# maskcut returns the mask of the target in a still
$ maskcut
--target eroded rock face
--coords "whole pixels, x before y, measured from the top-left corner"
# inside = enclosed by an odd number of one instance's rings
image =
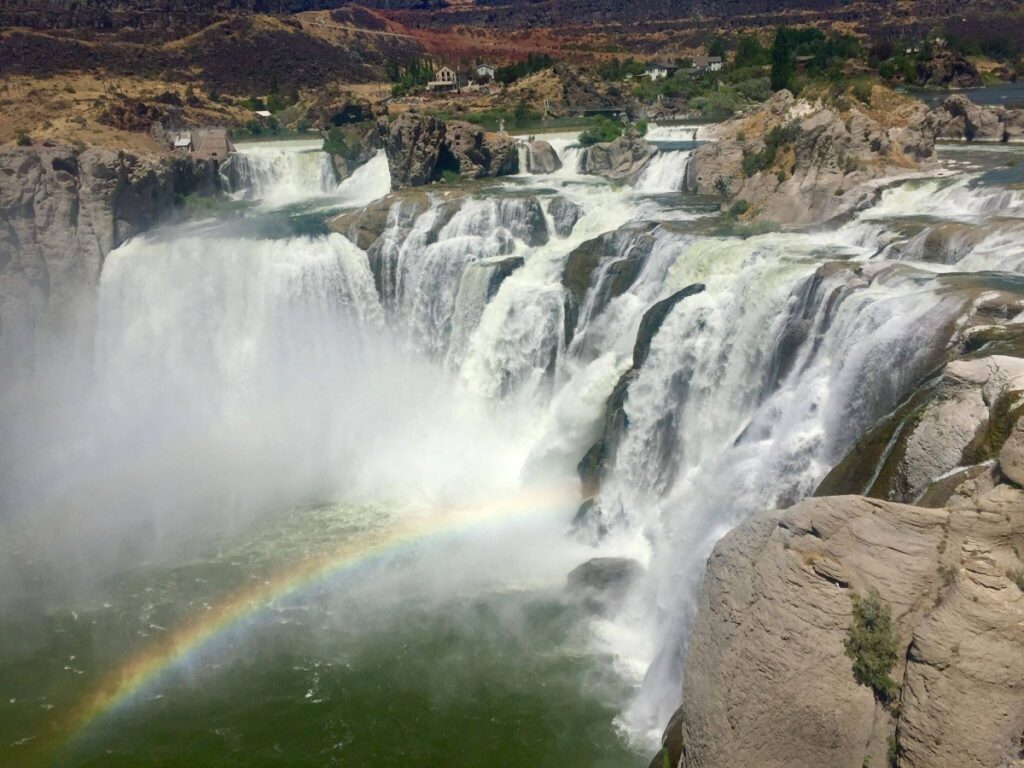
[[[78,152],[70,147],[16,147],[0,151],[0,357],[28,368],[53,351],[49,348],[57,338],[71,342],[61,349],[75,349],[88,360],[95,320],[95,290],[105,256],[130,237],[151,227],[176,211],[176,196],[200,190],[215,192],[218,186],[215,164],[174,157],[138,156],[97,147]]]
[[[576,204],[563,197],[559,196],[552,199],[548,207],[548,212],[553,220],[555,232],[559,237],[568,237],[572,232],[577,222],[583,214],[582,209]]]
[[[1024,359],[1003,354],[950,362],[936,381],[919,389],[892,414],[867,433],[821,483],[816,493],[820,496],[855,493],[891,500],[943,505],[948,497],[932,486],[948,473],[959,467],[972,466],[996,458],[1008,435],[1007,423],[1024,403]]]
[[[973,64],[962,56],[949,51],[939,51],[935,56],[918,64],[918,77],[922,85],[946,88],[966,88],[979,86],[983,84],[981,76]]]
[[[612,181],[626,181],[635,178],[657,152],[656,148],[631,130],[612,141],[594,144],[587,149],[581,160],[580,171],[586,174],[601,176]]]
[[[1024,134],[1024,110],[980,106],[975,104],[962,94],[955,94],[950,96],[940,105],[927,114],[923,125],[938,139],[999,142],[1020,140]]]
[[[973,496],[961,508],[927,509],[856,497],[836,497],[803,501],[787,511],[758,514],[720,541],[711,556],[687,658],[683,706],[670,727],[679,729],[682,743],[681,765],[687,768],[754,766],[769,768],[859,768],[865,764],[888,765],[889,739],[894,737],[899,767],[1002,766],[1017,752],[1024,723],[1024,636],[1019,630],[1024,594],[1006,573],[1022,565],[1014,551],[1024,540],[1024,491],[1004,485]],[[892,677],[900,685],[899,706],[886,710],[854,676],[843,646],[852,620],[852,596],[875,590],[891,608],[899,647]]]
[[[467,179],[474,179],[518,173],[518,151],[515,143],[509,136],[488,133],[473,124],[456,121],[445,123],[431,116],[404,112],[389,126],[384,145],[388,159],[393,189],[427,184],[441,179],[446,171]]]
[[[873,200],[878,180],[906,172],[933,158],[935,133],[921,126],[927,108],[918,103],[906,103],[890,115],[890,124],[883,125],[857,106],[848,106],[845,111],[797,100],[787,91],[779,91],[752,114],[733,119],[714,130],[718,140],[696,149],[687,170],[686,191],[721,198],[725,209],[738,200],[746,201],[750,217],[786,224],[808,224],[822,222],[854,210]]]

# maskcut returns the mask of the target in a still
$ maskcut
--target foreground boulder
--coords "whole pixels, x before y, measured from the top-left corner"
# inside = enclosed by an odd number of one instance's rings
[[[1024,544],[1024,491],[1006,484],[964,495],[956,507],[927,509],[855,497],[806,500],[784,512],[765,513],[748,520],[718,543],[709,562],[686,663],[684,702],[670,726],[660,763],[695,768],[821,768],[898,765],[902,768],[987,768],[1017,764],[1024,724],[1024,632],[1020,632],[1024,593],[1016,575],[1023,564],[1016,553]],[[890,701],[856,679],[847,651],[856,600],[867,596],[891,612],[895,662],[889,672],[894,685]]]
[[[508,136],[486,132],[482,129],[469,123],[454,121],[446,123],[432,116],[406,112],[401,115],[389,126],[384,144],[389,164],[393,189],[424,185],[443,179],[446,173],[452,173],[464,179],[473,179],[518,173],[518,152],[515,142]]]

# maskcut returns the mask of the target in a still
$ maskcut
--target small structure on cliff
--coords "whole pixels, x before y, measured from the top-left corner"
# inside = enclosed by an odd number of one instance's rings
[[[193,131],[193,143],[194,149],[192,153],[197,158],[205,159],[224,160],[235,150],[231,142],[226,129],[220,128],[209,128],[209,129]]]

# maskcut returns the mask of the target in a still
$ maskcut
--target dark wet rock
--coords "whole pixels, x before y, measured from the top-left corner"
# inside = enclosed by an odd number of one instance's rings
[[[505,258],[488,265],[491,270],[487,286],[487,299],[489,300],[496,295],[502,283],[517,270],[523,266],[525,262],[523,257],[514,256]]]
[[[548,211],[554,222],[555,233],[561,237],[567,237],[571,235],[574,228],[583,213],[582,209],[576,204],[563,197],[557,196],[551,200],[548,206]]]
[[[383,144],[378,124],[373,120],[359,123],[346,123],[339,126],[332,126],[325,133],[326,140],[324,147],[330,155],[336,178],[340,181],[349,177],[360,167],[374,157]]]
[[[654,245],[654,238],[650,235],[656,225],[646,224],[635,227],[627,227],[605,234],[581,244],[569,255],[563,271],[562,282],[566,290],[566,344],[572,340],[581,310],[587,299],[588,291],[595,291],[591,305],[591,315],[595,316],[602,311],[610,300],[626,292],[635,281]],[[598,272],[602,275],[600,283],[596,284]]]
[[[645,571],[637,561],[624,558],[595,558],[584,563],[569,573],[567,579],[567,588],[574,597],[581,600],[588,609],[598,612],[606,611],[622,601],[631,588]]]
[[[639,370],[647,359],[653,339],[672,310],[678,303],[687,298],[701,293],[706,289],[706,285],[697,283],[689,286],[656,303],[643,315],[633,350],[633,368]]]
[[[328,220],[327,224],[329,228],[344,235],[361,249],[368,250],[384,232],[393,213],[398,217],[397,223],[405,223],[409,225],[421,214],[429,208],[430,200],[426,193],[420,190],[404,190],[386,196],[354,211],[348,211]]]

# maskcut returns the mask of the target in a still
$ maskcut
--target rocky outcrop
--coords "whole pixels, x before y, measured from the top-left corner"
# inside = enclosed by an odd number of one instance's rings
[[[948,50],[940,50],[930,58],[920,62],[917,66],[919,83],[924,86],[942,88],[967,88],[981,86],[983,82],[980,74],[975,66],[968,60],[960,55]]]
[[[531,174],[550,174],[554,173],[562,168],[562,163],[551,144],[542,140],[536,140],[525,143],[526,171]]]
[[[999,142],[1024,140],[1024,110],[1016,109],[1008,109],[1002,106],[988,107],[976,105],[965,96],[960,94],[954,94],[946,99],[943,104],[929,112],[925,118],[923,125],[936,139]]]
[[[632,129],[631,129],[611,142],[601,142],[588,147],[581,160],[580,171],[585,174],[601,176],[611,181],[627,181],[636,177],[658,150],[646,141]]]
[[[582,564],[569,573],[567,577],[567,588],[571,596],[578,600],[589,610],[599,613],[605,612],[614,607],[622,601],[643,572],[642,566],[635,560],[623,558],[594,558]]]
[[[780,91],[753,113],[727,122],[715,130],[717,141],[699,147],[688,166],[685,187],[691,192],[720,198],[726,211],[742,200],[745,219],[758,218],[784,224],[806,224],[822,222],[859,208],[874,199],[879,181],[915,170],[934,156],[934,133],[923,124],[926,108],[919,103],[899,102],[887,112],[888,122],[884,125],[858,106],[841,100],[833,107],[797,100],[787,91]],[[876,88],[874,99],[892,98],[885,90]]]
[[[1024,492],[1008,484],[967,495],[955,508],[928,509],[854,497],[806,500],[786,511],[756,515],[720,541],[710,558],[686,661],[684,701],[665,738],[679,751],[668,755],[668,764],[692,768],[755,766],[767,768],[860,768],[865,765],[897,765],[901,768],[986,768],[1017,763],[1024,725],[1024,633],[1019,632],[1024,595],[1016,580],[1024,537]],[[854,598],[874,594],[891,612],[897,653],[890,674],[897,684],[896,699],[888,707],[855,678],[845,645],[853,622]]]
[[[548,206],[548,212],[552,219],[556,235],[566,237],[570,236],[577,222],[583,214],[582,208],[578,205],[561,196],[557,196],[551,200]]]
[[[331,127],[324,131],[325,140],[324,149],[330,156],[337,180],[341,181],[349,177],[361,166],[374,157],[383,144],[378,123],[374,120],[358,122],[349,122]]]
[[[448,171],[466,180],[518,173],[518,154],[515,142],[508,136],[490,133],[470,123],[454,121],[446,123],[428,115],[403,113],[390,125],[384,144],[389,163],[393,189],[422,185],[441,180]]]
[[[1024,359],[1002,355],[956,360],[949,363],[940,375],[917,390],[895,411],[866,433],[848,454],[823,480],[815,494],[821,496],[855,493],[883,499],[940,506],[946,502],[953,490],[947,477],[953,470],[977,466],[996,458],[1006,439],[1013,417],[1024,411]]]
[[[61,346],[88,357],[94,325],[96,285],[105,256],[124,241],[175,214],[181,196],[195,191],[216,192],[218,183],[215,164],[203,162],[195,163],[186,158],[135,155],[96,147],[79,152],[70,147],[16,147],[0,151],[0,358],[20,367],[32,367],[57,339],[79,342]]]

